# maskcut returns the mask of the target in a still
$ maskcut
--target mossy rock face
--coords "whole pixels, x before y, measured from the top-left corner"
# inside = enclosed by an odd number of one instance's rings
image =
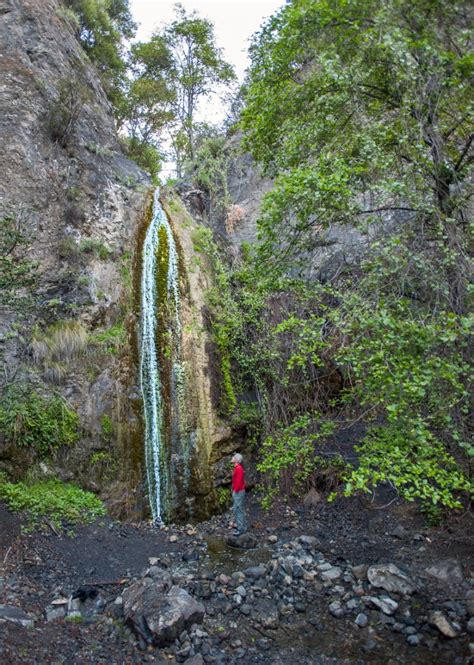
[[[201,237],[200,230],[206,231],[191,218],[180,201],[176,198],[168,199],[164,197],[163,205],[173,232],[178,255],[180,307],[180,333],[178,338],[172,314],[174,310],[171,301],[163,296],[167,289],[167,273],[165,269],[170,254],[164,228],[160,229],[160,243],[163,254],[159,254],[157,282],[159,296],[158,315],[162,328],[158,335],[161,378],[165,405],[163,416],[165,436],[169,443],[165,456],[172,480],[169,496],[170,517],[174,519],[204,519],[219,509],[218,498],[214,486],[213,460],[222,457],[218,450],[222,442],[222,432],[226,431],[232,437],[233,432],[217,413],[212,397],[213,385],[213,374],[208,350],[210,346],[205,317],[207,291],[212,284],[212,274],[207,259],[195,237]],[[182,368],[183,376],[176,372],[177,364]],[[186,450],[190,451],[187,458],[182,452]],[[173,449],[180,453],[175,456]]]

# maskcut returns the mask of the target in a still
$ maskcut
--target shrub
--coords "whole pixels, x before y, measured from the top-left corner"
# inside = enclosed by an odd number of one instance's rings
[[[26,511],[30,521],[30,525],[41,523],[42,518],[49,518],[54,525],[60,527],[63,520],[76,524],[81,523],[90,523],[100,516],[105,515],[106,511],[102,502],[91,493],[83,490],[73,484],[66,484],[54,479],[33,484],[0,482],[0,499],[6,502],[10,509],[15,512]]]
[[[50,104],[47,114],[47,125],[52,139],[64,147],[70,144],[75,128],[77,124],[83,107],[88,98],[87,89],[76,80],[63,79],[59,85],[57,95]]]
[[[7,442],[14,445],[36,451],[42,458],[54,453],[60,446],[73,444],[79,439],[79,417],[68,405],[66,401],[58,395],[46,398],[26,387],[21,389],[15,387],[9,389],[4,396],[0,406],[0,428]]]

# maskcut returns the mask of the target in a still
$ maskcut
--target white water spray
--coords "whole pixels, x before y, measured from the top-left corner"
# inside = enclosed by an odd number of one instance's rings
[[[166,474],[164,454],[163,415],[160,371],[157,348],[157,303],[161,302],[163,294],[157,292],[157,274],[160,257],[160,228],[166,231],[168,256],[166,295],[171,308],[170,313],[174,321],[174,338],[176,342],[176,356],[178,360],[173,367],[173,373],[178,373],[180,352],[179,281],[178,256],[172,230],[159,200],[159,189],[154,193],[153,218],[147,231],[143,247],[141,291],[140,370],[140,383],[144,406],[145,426],[145,458],[149,496],[153,520],[158,523],[162,521],[163,509],[163,496]]]

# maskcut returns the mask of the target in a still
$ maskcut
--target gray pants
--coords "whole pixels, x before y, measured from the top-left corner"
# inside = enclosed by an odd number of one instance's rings
[[[247,531],[246,517],[244,505],[245,497],[245,490],[238,492],[232,492],[233,500],[233,510],[237,526],[237,530],[241,533],[243,533]]]

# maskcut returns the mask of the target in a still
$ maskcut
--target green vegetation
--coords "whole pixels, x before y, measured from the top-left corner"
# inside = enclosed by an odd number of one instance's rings
[[[108,415],[104,414],[101,419],[101,426],[103,435],[107,438],[110,438],[113,432],[113,423],[111,419]]]
[[[79,252],[92,254],[98,258],[102,260],[106,260],[110,258],[111,252],[110,250],[101,239],[97,238],[85,238],[80,242],[79,247]]]
[[[115,355],[121,352],[126,344],[127,340],[127,332],[123,321],[119,321],[104,331],[96,332],[90,335],[89,339],[92,344],[101,346],[106,352]]]
[[[25,211],[19,208],[6,208],[0,212],[0,304],[7,305],[17,305],[27,299],[24,289],[33,287],[37,277],[37,263],[30,260],[27,252],[29,244],[26,226],[26,216]]]
[[[176,162],[178,177],[182,175],[186,160],[194,160],[196,143],[195,138],[197,104],[203,97],[214,92],[221,86],[232,82],[235,76],[231,66],[223,60],[221,53],[215,43],[214,30],[210,21],[198,17],[196,13],[187,14],[183,7],[177,3],[175,19],[164,29],[154,34],[149,42],[138,42],[132,46],[130,54],[130,76],[121,102],[117,107],[118,126],[127,130],[129,137],[126,142],[130,155],[155,175],[159,164],[159,142],[164,131],[171,137],[173,156]]]
[[[223,487],[222,486],[217,488],[216,493],[217,491],[217,499],[219,505],[223,510],[228,508],[231,500],[231,493],[229,488]]]
[[[77,414],[71,410],[66,401],[58,395],[44,397],[26,387],[21,388],[13,386],[4,393],[0,405],[0,428],[7,443],[34,451],[38,456],[43,458],[52,454],[62,446],[69,446],[75,443],[79,438],[79,419]]]
[[[62,0],[64,6],[59,13],[67,20],[77,35],[85,51],[91,60],[96,66],[106,91],[113,104],[118,106],[123,96],[122,89],[125,81],[126,67],[125,41],[134,36],[136,27],[131,14],[128,0]]]
[[[83,107],[89,98],[89,92],[86,86],[78,80],[60,79],[58,87],[57,96],[51,101],[47,114],[47,123],[49,131],[53,140],[58,142],[63,148],[70,144]]]
[[[74,485],[63,483],[58,480],[49,480],[28,485],[24,483],[12,483],[0,481],[0,499],[6,502],[10,509],[15,512],[26,511],[30,527],[40,525],[44,519],[48,520],[57,528],[61,527],[63,520],[73,524],[89,523],[106,513],[103,503],[91,493],[85,491]]]
[[[369,1],[292,0],[270,19],[254,40],[251,50],[252,64],[246,86],[242,123],[247,147],[276,183],[263,202],[257,248],[247,248],[232,272],[221,265],[216,292],[210,295],[213,332],[221,354],[224,393],[230,380],[235,394],[254,393],[262,427],[261,469],[268,487],[289,492],[305,490],[319,482],[318,473],[332,467],[331,436],[339,430],[363,421],[366,433],[358,443],[358,463],[350,467],[335,463],[333,488],[342,476],[342,493],[370,492],[380,483],[388,483],[406,500],[419,500],[426,510],[460,507],[465,492],[470,492],[469,461],[474,452],[469,440],[471,353],[473,328],[469,224],[467,214],[471,185],[473,104],[469,89],[474,63],[469,47],[468,4],[462,0],[427,3],[423,0]],[[332,249],[329,230],[349,226],[360,240],[345,258]],[[241,410],[235,396],[229,410]]]

